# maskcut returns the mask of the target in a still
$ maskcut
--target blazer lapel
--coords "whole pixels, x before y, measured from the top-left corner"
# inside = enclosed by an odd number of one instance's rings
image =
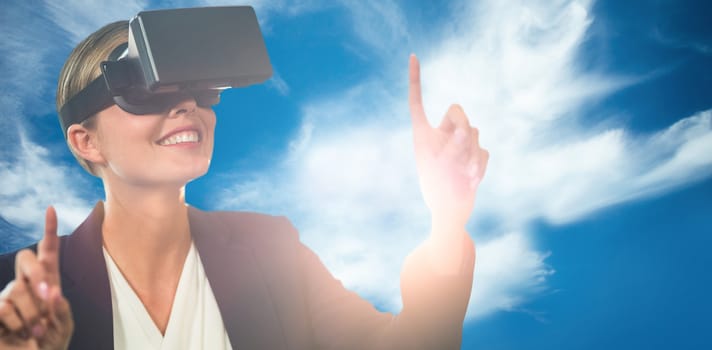
[[[189,219],[194,242],[199,254],[233,348],[242,350],[251,349],[282,349],[287,347],[281,330],[281,326],[269,293],[268,287],[264,279],[253,249],[243,239],[245,226],[226,222],[226,215],[236,215],[236,213],[204,212],[189,206]]]
[[[225,215],[234,215],[234,213],[204,212],[189,206],[189,216],[191,232],[233,348],[242,350],[253,349],[283,349],[287,347],[269,291],[253,249],[243,238],[246,229],[225,223]],[[63,293],[71,305],[75,327],[69,349],[113,349],[113,318],[110,285],[102,250],[101,227],[104,215],[102,202],[98,202],[86,220],[70,235],[63,238],[60,250],[60,263]]]
[[[60,265],[62,280],[62,287],[64,295],[70,303],[75,325],[74,331],[69,348],[74,349],[113,349],[113,321],[110,285],[102,250],[102,242],[101,227],[103,220],[103,202],[98,202],[86,220],[70,235],[63,240],[60,249]]]

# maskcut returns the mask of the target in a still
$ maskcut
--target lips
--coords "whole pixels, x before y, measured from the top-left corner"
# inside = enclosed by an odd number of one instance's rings
[[[186,143],[197,143],[201,141],[201,136],[199,130],[193,127],[185,127],[181,128],[175,129],[159,140],[156,143],[162,146],[167,146]]]

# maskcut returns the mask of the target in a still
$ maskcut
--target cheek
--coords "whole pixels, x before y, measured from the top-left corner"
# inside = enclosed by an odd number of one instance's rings
[[[210,110],[210,112],[205,116],[204,121],[205,127],[210,139],[211,147],[211,149],[214,142],[214,141],[216,122],[216,117],[214,111]]]
[[[213,133],[216,125],[216,116],[214,111],[210,110],[207,117],[206,125],[209,131],[210,130],[212,134]]]
[[[108,166],[122,172],[127,171],[136,164],[140,165],[146,158],[151,156],[150,147],[150,136],[138,128],[132,127],[131,123],[113,123],[110,128],[104,128],[100,134],[101,152]]]
[[[125,137],[119,137],[116,135],[110,138],[105,142],[106,148],[104,153],[109,166],[121,172],[127,171],[136,164],[141,164],[143,159],[150,155],[146,151],[146,147],[138,147],[143,144],[129,136]]]

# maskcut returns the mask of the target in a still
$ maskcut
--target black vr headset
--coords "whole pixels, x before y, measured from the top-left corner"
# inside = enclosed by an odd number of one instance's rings
[[[272,68],[255,13],[251,6],[230,6],[148,11],[139,12],[129,23],[128,42],[116,48],[107,61],[101,63],[102,74],[70,99],[61,108],[58,114],[64,135],[71,124],[80,123],[96,113],[114,104],[132,114],[150,114],[164,112],[186,98],[193,97],[200,106],[209,107],[219,102],[219,95],[222,90],[232,87],[241,87],[263,82],[272,76]]]

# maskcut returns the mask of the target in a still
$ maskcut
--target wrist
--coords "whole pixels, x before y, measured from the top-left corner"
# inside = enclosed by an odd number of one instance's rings
[[[452,275],[461,273],[463,263],[465,256],[465,245],[471,241],[467,232],[464,227],[459,229],[448,229],[442,232],[443,228],[438,228],[433,230],[428,238],[425,242],[426,254],[429,265],[437,274]]]
[[[451,219],[433,217],[431,221],[430,238],[431,239],[438,242],[444,242],[461,239],[464,235],[468,235],[465,226],[466,223]]]

